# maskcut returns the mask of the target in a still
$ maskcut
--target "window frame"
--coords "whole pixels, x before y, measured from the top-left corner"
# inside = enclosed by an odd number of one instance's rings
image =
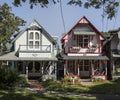
[[[30,30],[28,33],[28,47],[30,50],[35,49],[40,49],[40,38],[41,34],[40,36],[41,32],[40,31]],[[32,32],[33,33],[33,37],[32,39],[30,35],[31,35]],[[38,38],[36,38],[36,34],[40,34],[38,36]],[[33,42],[32,46],[31,44],[30,46],[30,42]],[[38,45],[35,44],[38,42]]]

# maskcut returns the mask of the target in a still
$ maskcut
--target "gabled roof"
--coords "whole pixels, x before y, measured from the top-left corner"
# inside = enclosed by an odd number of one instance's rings
[[[43,32],[44,34],[52,43],[56,44],[56,40],[55,42],[54,38],[52,38],[50,34],[35,20],[33,20],[27,27],[18,33],[16,37],[12,40],[12,43],[18,39],[26,30],[30,29],[35,30],[33,29],[38,29],[42,30],[42,34]]]
[[[64,37],[68,34],[68,35],[72,33],[70,32],[75,29],[78,25],[82,24],[86,24],[90,26],[97,34],[101,35],[101,36],[104,40],[105,38],[95,27],[84,15],[71,29],[61,38],[61,40],[65,38]]]

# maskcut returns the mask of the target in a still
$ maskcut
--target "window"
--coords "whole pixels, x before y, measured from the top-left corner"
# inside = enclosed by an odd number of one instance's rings
[[[30,32],[29,39],[33,39],[33,32]]]
[[[35,41],[35,48],[39,48],[39,41]]]
[[[29,49],[39,49],[40,45],[39,47],[41,41],[40,38],[40,31],[30,31],[28,34],[28,38],[29,36],[28,41],[28,45]]]
[[[35,39],[38,40],[39,38],[39,33],[37,32],[35,32]]]
[[[82,47],[88,47],[89,37],[88,35],[79,35],[78,38],[78,45]]]
[[[33,48],[33,41],[29,41],[29,48]]]

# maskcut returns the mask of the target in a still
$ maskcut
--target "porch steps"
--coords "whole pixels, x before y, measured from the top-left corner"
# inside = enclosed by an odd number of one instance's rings
[[[80,79],[80,82],[91,82],[91,79]]]
[[[37,90],[43,90],[43,86],[41,84],[38,80],[28,80],[29,84],[29,88]]]

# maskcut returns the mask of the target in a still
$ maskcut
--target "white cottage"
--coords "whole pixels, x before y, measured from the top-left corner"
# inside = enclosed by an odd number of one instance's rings
[[[28,78],[38,77],[42,79],[43,80],[50,78],[56,79],[56,71],[57,67],[56,66],[57,58],[56,58],[58,47],[57,41],[55,40],[55,36],[54,38],[50,36],[46,30],[35,20],[33,20],[30,25],[29,25],[23,30],[16,35],[9,45],[9,51],[11,52],[8,52],[0,56],[0,61],[8,62],[7,63],[8,66],[17,68],[18,72],[20,72],[21,74],[25,74],[29,77]]]
[[[108,79],[107,78],[108,72],[107,73],[108,69],[106,68],[110,67],[108,65],[108,58],[104,53],[103,48],[104,50],[104,45],[103,45],[105,40],[106,40],[105,38],[93,25],[86,17],[83,17],[63,36],[61,40],[62,44],[62,48],[64,53],[63,55],[64,63],[64,75],[67,76],[78,77],[81,79],[87,78],[89,79],[96,78],[100,78],[104,80]]]

